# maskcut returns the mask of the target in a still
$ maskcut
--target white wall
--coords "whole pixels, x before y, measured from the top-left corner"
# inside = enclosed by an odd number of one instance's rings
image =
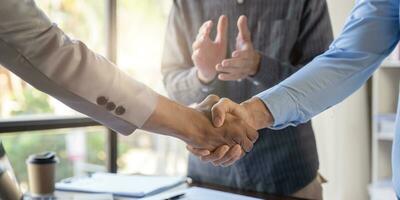
[[[321,164],[320,172],[330,181],[324,185],[324,198],[327,200],[364,200],[368,199],[367,187],[369,182],[370,160],[370,145],[369,112],[367,86],[364,86],[354,94],[343,102],[318,116],[313,120]],[[340,33],[346,19],[354,5],[354,0],[327,0],[329,5],[332,23],[336,37]]]

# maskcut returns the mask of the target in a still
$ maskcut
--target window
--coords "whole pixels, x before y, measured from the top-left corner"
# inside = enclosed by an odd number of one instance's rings
[[[166,94],[163,85],[160,67],[167,21],[172,1],[156,0],[118,0],[117,21],[118,26],[117,31],[118,34],[117,65],[123,69],[138,80],[153,88],[153,89],[162,94]],[[155,174],[178,175],[182,175],[186,173],[187,165],[187,153],[182,142],[171,138],[153,134],[138,129],[133,135],[126,137],[119,134],[119,151],[118,162],[119,172],[132,173]]]
[[[25,162],[29,155],[39,152],[48,151],[50,150],[56,152],[60,160],[60,162],[57,167],[57,175],[56,179],[58,180],[75,175],[80,175],[97,171],[106,171],[105,162],[106,158],[106,154],[104,146],[105,142],[105,133],[107,133],[107,129],[100,127],[93,127],[89,128],[84,128],[62,129],[46,131],[40,131],[24,132],[17,134],[13,133],[1,135],[1,137],[10,160],[13,165],[17,178],[21,184],[22,188],[26,192],[28,179]]]
[[[60,158],[62,163],[57,170],[57,179],[60,179],[89,172],[106,170],[107,157],[113,154],[105,147],[109,144],[108,129],[100,126],[86,127],[97,125],[49,96],[36,90],[5,69],[0,67],[0,120],[0,139],[2,139],[19,179],[26,186],[27,181],[25,160],[30,154],[48,150],[56,152]],[[118,66],[138,80],[149,86],[161,94],[165,94],[160,69],[167,18],[172,1],[156,0],[116,0],[117,26],[117,37],[116,62]],[[119,173],[130,173],[181,175],[186,173],[187,163],[187,153],[182,142],[175,139],[138,130],[135,134],[128,136],[118,135],[118,156],[116,160]],[[107,44],[107,22],[111,19],[106,10],[112,9],[109,3],[115,0],[106,0],[102,1],[94,0],[37,0],[38,6],[46,12],[52,21],[56,23],[70,36],[83,41],[88,47],[105,56],[110,50]],[[4,120],[9,121],[18,120],[23,122],[27,120],[53,119],[61,116],[57,126],[65,129],[39,130],[47,125],[38,128],[26,127],[19,129],[17,124],[12,130],[26,130],[22,132],[5,132]],[[76,117],[80,119],[71,120]]]
[[[26,190],[27,186],[27,175],[25,161],[30,154],[46,151],[55,151],[59,157],[61,162],[57,169],[57,180],[75,175],[80,175],[88,172],[99,171],[106,171],[105,162],[106,164],[106,135],[108,131],[106,128],[98,126],[94,127],[45,130],[27,131],[15,133],[4,133],[7,127],[4,123],[17,120],[22,122],[30,120],[42,121],[54,120],[64,115],[66,119],[59,122],[67,127],[80,126],[84,125],[89,120],[69,120],[74,116],[82,118],[82,115],[70,109],[58,101],[35,89],[4,68],[0,67],[0,118],[3,123],[0,122],[0,138],[3,142],[16,173],[18,179],[21,183],[22,188]],[[41,0],[36,2],[40,8],[44,10],[47,15],[70,36],[74,38],[78,38],[83,41],[92,49],[99,53],[104,55],[106,51],[105,27],[106,15],[106,1],[90,0],[81,1],[77,0]],[[97,123],[90,122],[92,125]],[[30,129],[26,128],[21,127],[21,129]]]
[[[104,55],[106,46],[105,33],[105,1],[91,0],[80,1],[78,0],[41,0],[36,2],[38,5],[50,18],[54,22],[59,26],[70,36],[74,38],[78,38],[83,41],[92,49],[99,53]],[[0,98],[1,102],[0,107],[0,118],[4,119],[18,116],[18,117],[30,115],[77,115],[77,112],[73,111],[58,101],[36,90],[4,68],[0,67]]]

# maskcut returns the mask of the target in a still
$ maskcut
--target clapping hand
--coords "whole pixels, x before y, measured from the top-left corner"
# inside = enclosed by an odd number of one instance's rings
[[[196,39],[192,46],[193,51],[192,58],[193,61],[198,70],[198,77],[202,82],[207,83],[211,82],[218,74],[218,79],[225,81],[240,80],[254,75],[258,72],[261,59],[261,55],[254,49],[251,39],[251,34],[249,28],[248,29],[247,17],[241,15],[237,22],[238,32],[236,40],[236,50],[232,53],[231,58],[226,58],[228,42],[228,21],[227,17],[223,15],[219,19],[217,27],[217,34],[215,40],[210,39],[210,34],[213,27],[213,21],[208,21],[203,24],[200,29]]]
[[[248,29],[247,17],[241,15],[237,23],[238,30],[238,34],[236,40],[236,50],[232,53],[232,57],[228,59],[224,59],[221,63],[217,65],[216,69],[219,74],[218,77],[220,80],[227,81],[237,80],[244,79],[250,76],[254,76],[258,72],[261,58],[261,56],[254,48],[251,39],[251,34],[249,28]]]
[[[202,82],[207,83],[211,82],[216,77],[217,73],[216,69],[216,65],[222,62],[222,60],[226,58],[228,41],[227,42],[227,38],[228,20],[226,16],[220,16],[217,27],[217,34],[215,40],[210,39],[210,35],[213,25],[213,21],[208,21],[203,24],[200,29],[196,39],[192,46],[193,51],[192,58],[193,61],[198,70],[198,77]]]

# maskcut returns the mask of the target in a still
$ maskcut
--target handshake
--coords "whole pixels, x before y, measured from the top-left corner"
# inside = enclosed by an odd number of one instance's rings
[[[208,126],[206,121],[202,128],[208,128],[201,137],[193,137],[192,140],[188,140],[187,149],[193,154],[205,162],[211,162],[216,166],[221,166],[225,167],[233,164],[244,156],[246,152],[250,152],[258,138],[258,134],[257,129],[264,128],[272,124],[272,118],[267,108],[261,100],[257,98],[253,98],[241,104],[237,104],[226,98],[220,98],[215,95],[209,95],[205,100],[196,107],[196,110],[200,112],[210,120],[213,126]]]
[[[219,97],[215,95],[210,95],[195,108],[186,107],[164,97],[160,96],[156,108],[150,117],[142,127],[145,130],[174,137],[182,140],[188,145],[187,148],[190,152],[199,157],[202,161],[211,162],[217,166],[230,166],[244,156],[246,152],[250,152],[258,138],[258,134],[257,130],[267,127],[273,124],[273,118],[269,110],[263,102],[257,97],[252,98],[240,104],[235,103],[228,99]]]

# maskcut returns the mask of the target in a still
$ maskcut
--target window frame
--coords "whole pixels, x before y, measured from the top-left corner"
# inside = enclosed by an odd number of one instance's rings
[[[0,120],[0,136],[5,133],[10,134],[18,134],[23,131],[32,131],[47,130],[69,128],[76,128],[96,126],[101,126],[100,124],[87,117],[72,116],[52,116],[38,117],[32,116],[30,117],[22,117]],[[106,21],[105,19],[106,27],[106,56],[110,61],[115,63],[117,59],[117,0],[106,0]],[[113,173],[117,172],[118,141],[117,133],[110,129],[108,129],[106,140],[106,163],[107,171]]]

